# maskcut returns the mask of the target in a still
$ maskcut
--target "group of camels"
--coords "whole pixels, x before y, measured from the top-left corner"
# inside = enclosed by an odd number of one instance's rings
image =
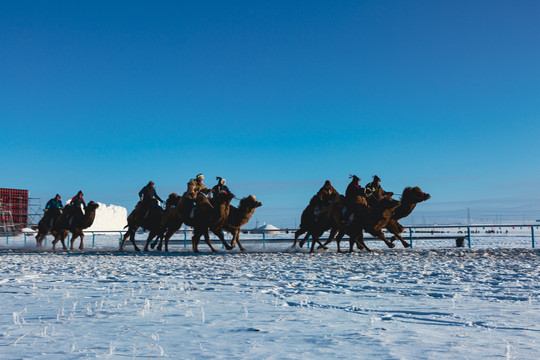
[[[360,249],[371,251],[364,242],[363,235],[364,231],[385,242],[389,248],[394,247],[393,241],[399,239],[405,248],[411,246],[400,236],[404,229],[398,220],[408,216],[418,203],[429,199],[430,195],[424,192],[418,187],[406,187],[403,192],[400,201],[394,199],[381,189],[369,196],[357,196],[352,199],[339,195],[329,200],[315,195],[302,213],[300,228],[295,232],[294,248],[300,236],[306,234],[298,245],[303,246],[310,235],[313,239],[310,252],[314,252],[316,242],[322,248],[327,249],[327,245],[335,239],[340,253],[340,242],[345,235],[349,235],[350,251],[354,251],[354,244]],[[194,252],[198,252],[199,240],[202,236],[212,252],[216,252],[209,238],[210,231],[219,238],[227,250],[233,249],[237,244],[241,251],[246,251],[239,239],[241,227],[247,224],[257,208],[263,205],[252,195],[241,199],[238,207],[231,205],[234,194],[222,192],[209,199],[200,192],[195,198],[196,211],[188,201],[181,201],[181,197],[175,193],[169,195],[164,209],[160,206],[154,206],[144,215],[141,201],[129,215],[127,229],[120,246],[122,251],[129,239],[137,252],[140,250],[135,241],[135,233],[140,227],[149,231],[144,251],[148,251],[150,247],[168,251],[169,238],[185,224],[193,228],[192,246]],[[40,247],[46,235],[50,233],[54,236],[53,251],[59,240],[66,251],[65,239],[70,231],[73,235],[70,248],[73,249],[76,238],[80,238],[79,249],[83,249],[84,230],[92,225],[99,204],[90,201],[84,214],[76,212],[72,218],[59,208],[49,210],[38,225],[37,246]],[[319,240],[322,234],[330,230],[330,236],[324,244]],[[230,244],[224,238],[224,231],[231,233],[233,237]],[[390,240],[386,239],[382,229],[388,230],[393,236]]]
[[[263,205],[253,194],[241,199],[238,208],[230,204],[235,197],[232,193],[219,192],[210,201],[203,193],[198,193],[195,199],[196,206],[194,211],[189,201],[184,201],[177,193],[170,194],[165,204],[165,210],[158,206],[153,206],[145,217],[141,216],[142,207],[140,202],[128,217],[128,229],[121,242],[120,250],[123,250],[127,240],[131,240],[135,250],[140,251],[135,242],[135,233],[139,227],[149,230],[144,251],[148,251],[149,245],[153,249],[159,241],[158,250],[161,251],[164,243],[164,250],[168,252],[168,243],[173,234],[184,224],[193,228],[192,246],[194,252],[198,252],[198,246],[201,236],[204,236],[205,241],[213,253],[217,251],[210,242],[209,231],[215,234],[220,239],[227,250],[232,250],[237,243],[241,251],[246,251],[239,240],[240,230],[243,225],[247,224],[257,208]],[[230,232],[233,236],[231,244],[227,243],[224,237],[224,231]]]
[[[64,211],[60,208],[55,208],[48,210],[38,224],[38,232],[36,238],[37,247],[41,247],[44,239],[50,233],[54,236],[53,245],[53,251],[58,241],[61,241],[63,249],[68,250],[64,242],[70,231],[73,235],[70,247],[72,251],[76,239],[80,236],[80,242],[79,249],[83,249],[83,243],[84,235],[83,230],[90,227],[94,221],[97,209],[100,205],[91,200],[86,207],[84,214],[76,209],[72,209],[72,211]]]
[[[294,248],[300,236],[306,234],[299,244],[301,248],[310,235],[313,239],[310,252],[314,252],[316,242],[319,248],[327,249],[327,245],[336,238],[338,252],[341,252],[340,242],[344,235],[348,235],[350,244],[349,251],[354,251],[354,244],[360,249],[370,250],[364,241],[363,235],[364,231],[385,242],[388,247],[394,248],[393,241],[399,239],[405,248],[411,246],[401,236],[404,228],[398,221],[411,213],[418,203],[430,199],[430,195],[424,192],[418,187],[406,187],[403,192],[400,201],[393,199],[390,193],[386,193],[380,188],[369,196],[359,195],[352,198],[348,198],[342,195],[338,195],[331,200],[323,198],[319,195],[315,195],[302,213],[300,228],[296,231],[293,246]],[[330,236],[323,245],[319,239],[325,231],[330,231]],[[388,230],[393,236],[387,241],[382,229]]]
[[[193,252],[198,252],[198,245],[202,235],[212,252],[216,251],[210,242],[209,231],[211,231],[220,238],[226,248],[230,250],[237,244],[241,251],[246,251],[239,240],[240,228],[248,223],[256,209],[262,205],[253,194],[241,199],[238,207],[232,206],[231,202],[234,197],[232,193],[219,193],[210,200],[200,192],[195,199],[196,209],[192,212],[193,206],[187,201],[181,201],[181,197],[173,193],[167,198],[165,210],[159,206],[152,206],[146,214],[140,201],[127,218],[127,229],[120,246],[120,250],[124,249],[127,240],[131,240],[135,250],[141,251],[135,242],[135,233],[140,228],[147,229],[149,233],[144,250],[148,251],[151,241],[157,239],[150,245],[153,249],[159,240],[158,250],[161,251],[164,243],[164,250],[168,252],[168,243],[173,234],[180,229],[183,224],[194,228],[193,242]],[[84,229],[88,228],[93,224],[98,204],[90,201],[84,213],[76,211],[63,211],[59,208],[48,210],[38,224],[38,233],[36,237],[37,247],[41,247],[44,239],[49,233],[54,236],[53,245],[53,251],[60,240],[64,250],[67,250],[65,239],[71,231],[72,235],[70,250],[73,250],[76,238],[80,238],[79,249],[83,249]],[[230,245],[225,241],[224,231],[230,232],[233,237]]]

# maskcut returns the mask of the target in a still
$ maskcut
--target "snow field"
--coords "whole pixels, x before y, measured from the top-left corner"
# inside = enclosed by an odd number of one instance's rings
[[[364,358],[374,356],[385,359],[472,358],[535,358],[539,352],[540,314],[539,251],[378,250],[373,253],[339,254],[332,253],[306,254],[302,252],[230,253],[190,255],[180,252],[165,254],[142,254],[107,252],[42,252],[1,250],[0,280],[0,343],[2,358],[8,359],[133,358],[260,359]]]

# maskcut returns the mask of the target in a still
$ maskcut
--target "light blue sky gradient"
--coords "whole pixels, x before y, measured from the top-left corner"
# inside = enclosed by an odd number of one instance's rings
[[[83,189],[86,199],[125,206],[131,211],[141,187],[153,179],[160,197],[185,191],[187,181],[201,171],[206,175],[207,185],[214,185],[216,176],[225,176],[232,191],[239,197],[254,193],[264,204],[253,219],[291,227],[298,223],[302,209],[326,179],[330,179],[338,190],[344,192],[350,172],[361,176],[363,185],[378,173],[385,188],[400,194],[405,186],[418,185],[433,198],[417,208],[415,222],[446,222],[454,212],[465,217],[467,208],[480,216],[498,212],[540,220],[540,178],[538,142],[540,123],[540,1],[277,1],[133,2],[113,5],[109,2],[18,2],[0,3],[0,174],[0,187],[24,188],[44,202],[58,192],[66,199]]]

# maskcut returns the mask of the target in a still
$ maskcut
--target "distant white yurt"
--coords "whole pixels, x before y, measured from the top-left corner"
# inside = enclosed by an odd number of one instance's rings
[[[280,230],[279,232],[280,229],[270,224],[265,224],[253,230],[261,231],[264,230],[265,234],[279,234]]]

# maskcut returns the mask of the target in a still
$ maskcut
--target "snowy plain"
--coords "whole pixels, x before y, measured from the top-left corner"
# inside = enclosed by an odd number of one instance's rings
[[[290,250],[290,244],[276,243],[262,249],[260,244],[245,244],[248,253],[230,252],[193,254],[178,243],[170,253],[135,253],[130,250],[122,253],[104,248],[68,252],[34,251],[30,245],[1,250],[0,281],[0,357],[5,359],[144,358],[200,359],[256,359],[369,358],[393,359],[476,358],[533,359],[540,355],[540,283],[540,252],[528,249],[465,250],[461,249],[387,249],[373,246],[374,253],[337,254],[333,250],[311,254],[299,249]]]
[[[414,249],[388,248],[380,241],[368,242],[374,253],[336,254],[335,247],[309,255],[306,248],[291,249],[290,234],[267,235],[265,245],[261,235],[243,235],[257,240],[243,242],[248,252],[228,251],[211,254],[203,243],[199,247],[202,253],[192,254],[189,243],[185,249],[182,234],[177,235],[169,253],[135,253],[129,244],[124,252],[117,252],[120,233],[87,235],[84,250],[51,252],[51,237],[42,250],[36,250],[32,234],[17,236],[0,240],[0,359],[303,359],[369,358],[386,359],[538,359],[540,352],[540,252],[531,248],[530,229],[516,229],[507,233],[497,229],[495,234],[475,233],[472,239],[472,249],[456,248],[455,239],[415,241]],[[453,229],[460,236],[463,229]]]

